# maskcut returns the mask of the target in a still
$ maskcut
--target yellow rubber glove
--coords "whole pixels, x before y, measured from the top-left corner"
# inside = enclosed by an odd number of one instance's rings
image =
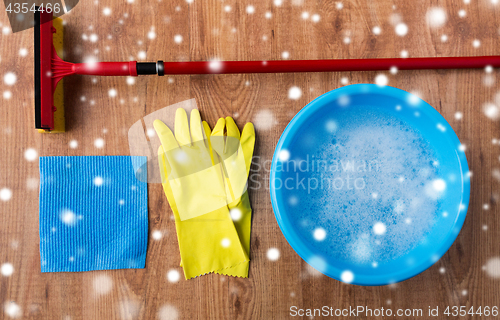
[[[194,158],[189,158],[188,163],[196,163],[196,171],[186,165],[179,166],[175,157],[176,145],[181,144],[183,149],[192,148],[184,151],[186,155],[193,156],[197,155],[194,150],[198,150],[198,156],[205,161],[207,156],[214,167],[217,163],[216,158],[211,151],[208,140],[203,140],[204,148],[200,144],[194,147],[186,142],[193,140],[198,142],[203,135],[203,130],[210,132],[208,125],[203,129],[198,109],[191,112],[191,131],[187,124],[187,115],[183,109],[178,109],[176,114],[175,129],[176,135],[175,139],[169,128],[162,123],[155,121],[154,126],[162,142],[158,152],[162,184],[169,203],[174,214],[182,265],[186,279],[188,279],[208,273],[225,270],[249,262],[247,251],[243,248],[237,231],[229,213],[229,209],[227,205],[205,214],[199,215],[194,214],[195,217],[187,220],[182,220],[179,211],[179,201],[191,201],[203,204],[207,192],[199,188],[209,186],[215,181],[205,181],[201,178],[197,179],[203,186],[188,185],[191,188],[185,188],[182,184],[185,180],[180,177],[187,177],[186,173],[197,174],[206,170],[206,163],[201,164]],[[217,188],[221,188],[223,179],[221,170],[219,175],[211,178],[216,180]],[[179,195],[173,191],[174,183],[185,194]],[[222,186],[222,196],[225,202],[224,186]],[[207,174],[201,173],[202,178],[207,178]],[[183,207],[188,208],[190,204],[182,204]],[[174,178],[169,177],[169,173],[174,174]],[[221,193],[218,189],[216,194]],[[181,159],[186,160],[183,155]],[[215,193],[211,193],[209,198]]]
[[[182,221],[196,217],[227,206],[226,188],[221,174],[222,165],[212,157],[203,132],[201,119],[198,110],[192,110],[191,115],[191,126],[188,125],[187,113],[180,108],[176,110],[175,127],[175,137],[167,126],[161,120],[155,120],[153,125],[161,141],[165,158],[166,172],[174,199],[177,205],[179,216]]]
[[[210,137],[210,143],[213,149],[223,161],[223,166],[226,183],[227,194],[234,198],[228,205],[233,221],[246,254],[250,257],[250,247],[251,219],[252,211],[246,187],[254,150],[255,140],[255,131],[252,123],[247,123],[243,129],[241,136],[238,127],[231,117],[219,119]],[[248,277],[249,262],[245,262],[237,266],[227,269],[216,272],[222,274],[241,277]],[[241,196],[235,199],[235,194],[242,194],[238,192],[244,192]],[[204,127],[209,126],[204,121]]]

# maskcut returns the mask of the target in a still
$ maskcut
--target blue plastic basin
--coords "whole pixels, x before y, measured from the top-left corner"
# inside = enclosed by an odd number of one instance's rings
[[[470,176],[467,161],[460,141],[450,125],[432,106],[411,93],[388,86],[381,87],[373,84],[357,84],[340,88],[323,94],[305,106],[290,122],[279,139],[273,158],[270,175],[270,191],[273,208],[279,226],[286,239],[299,256],[314,268],[332,278],[349,283],[360,285],[385,285],[405,280],[422,272],[438,261],[450,247],[459,233],[466,216],[470,192]],[[356,112],[360,110],[369,110],[373,113],[395,118],[421,136],[432,151],[439,164],[439,175],[446,183],[446,193],[437,200],[435,216],[429,228],[414,247],[397,257],[376,263],[361,263],[343,258],[335,249],[335,234],[329,234],[326,239],[318,242],[299,223],[295,218],[289,203],[291,198],[297,195],[296,190],[284,188],[282,181],[291,175],[283,170],[283,164],[293,158],[304,158],[308,149],[314,149],[314,141],[304,144],[304,138],[315,124],[341,113],[346,117],[346,112]],[[313,223],[320,209],[310,205],[301,209],[308,217],[308,223]],[[299,199],[293,200],[299,203],[310,195],[302,192]],[[334,142],[343,137],[332,135]],[[329,196],[335,197],[334,189]],[[308,173],[301,172],[306,178]],[[371,121],[368,116],[364,121]],[[309,197],[315,196],[313,191]],[[275,181],[281,181],[279,185]]]

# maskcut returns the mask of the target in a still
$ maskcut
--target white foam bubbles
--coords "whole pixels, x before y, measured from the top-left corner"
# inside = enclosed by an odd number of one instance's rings
[[[296,189],[294,195],[300,198],[300,205],[289,207],[291,219],[307,235],[312,235],[318,226],[323,226],[327,235],[335,235],[336,241],[326,246],[313,241],[315,247],[321,254],[330,255],[335,251],[335,257],[361,265],[369,265],[374,261],[381,263],[403,255],[416,246],[431,226],[437,214],[437,201],[428,198],[424,186],[429,184],[433,194],[437,193],[432,186],[432,181],[438,179],[434,152],[417,132],[403,123],[396,117],[385,115],[375,115],[353,106],[354,110],[350,107],[336,110],[335,121],[339,123],[334,136],[325,133],[325,123],[330,120],[327,114],[310,125],[315,143],[311,152],[315,159],[335,159],[334,165],[325,170],[314,171],[309,177],[318,181],[330,181],[330,187],[318,188],[303,198]],[[352,182],[358,178],[362,179],[362,187],[356,190]],[[354,170],[347,170],[350,163]],[[373,160],[371,172],[368,166]]]
[[[348,246],[350,253],[350,259],[351,259],[358,263],[365,263],[372,260],[373,248],[369,234],[363,233],[351,241]]]

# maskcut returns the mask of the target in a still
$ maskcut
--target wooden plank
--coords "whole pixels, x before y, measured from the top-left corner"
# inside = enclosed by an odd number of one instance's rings
[[[325,305],[338,308],[361,305],[371,308],[422,308],[425,312],[429,306],[492,306],[498,303],[500,286],[482,270],[488,260],[500,253],[499,181],[492,177],[492,170],[499,167],[499,146],[491,143],[493,138],[500,139],[500,124],[485,117],[482,111],[483,103],[494,102],[498,89],[498,70],[488,75],[483,70],[407,71],[387,75],[391,86],[418,93],[447,119],[467,148],[466,153],[473,174],[471,200],[464,228],[447,254],[433,266],[418,276],[393,286],[379,287],[350,286],[311,271],[284,239],[273,215],[267,186],[269,173],[264,169],[253,172],[261,186],[253,185],[250,194],[253,211],[251,266],[249,280],[210,275],[188,281],[168,282],[166,275],[172,269],[181,273],[175,229],[170,209],[160,185],[149,184],[149,210],[150,234],[160,230],[164,236],[159,240],[149,239],[146,269],[44,274],[40,273],[38,225],[38,164],[24,159],[24,151],[31,147],[41,155],[125,155],[129,153],[127,135],[129,126],[151,112],[190,98],[196,98],[203,117],[213,126],[219,117],[232,115],[240,127],[252,120],[257,128],[256,155],[262,165],[271,158],[279,136],[293,116],[306,104],[321,94],[341,86],[343,77],[350,83],[373,83],[378,72],[299,74],[139,77],[129,86],[124,78],[69,77],[65,81],[65,98],[68,132],[60,135],[40,135],[34,129],[32,101],[33,40],[31,30],[0,36],[0,73],[14,72],[18,78],[14,86],[0,83],[0,91],[13,93],[11,99],[1,98],[0,139],[2,150],[0,165],[0,187],[12,190],[12,199],[0,203],[0,263],[11,262],[15,271],[10,277],[0,276],[0,303],[13,301],[20,307],[23,319],[155,319],[164,314],[177,315],[179,319],[288,319],[290,307],[319,308]],[[92,57],[105,61],[136,59],[152,61],[160,59],[167,61],[224,59],[231,60],[282,59],[286,51],[292,59],[399,57],[404,49],[412,56],[453,56],[498,54],[499,6],[487,1],[472,1],[469,5],[459,1],[345,1],[341,2],[286,0],[279,7],[269,1],[195,0],[191,3],[184,1],[83,1],[65,16],[65,52],[67,61],[79,62]],[[447,12],[448,20],[442,28],[432,29],[427,26],[425,16],[430,6],[440,6]],[[410,31],[403,38],[395,34],[392,20],[407,23]],[[304,93],[297,101],[288,99],[288,89],[297,85]],[[276,262],[266,258],[269,248],[278,248],[281,256]],[[112,285],[110,292],[100,295],[95,293],[108,280]],[[8,27],[7,14],[0,14],[1,26]],[[94,141],[99,138],[105,141],[104,148],[95,148]],[[97,43],[82,39],[97,34]],[[28,56],[17,54],[21,47],[28,50]],[[381,35],[373,35],[375,25],[382,29]],[[102,15],[105,7],[111,8],[111,16]],[[109,89],[117,90],[117,97],[109,97]],[[457,111],[463,113],[463,120],[454,119]],[[255,13],[247,14],[248,5],[253,5]],[[466,17],[460,17],[457,11],[466,9]],[[183,36],[180,44],[173,41],[177,35]],[[475,38],[481,42],[477,49],[472,45]],[[147,38],[152,29],[157,36],[153,39]],[[318,23],[311,20],[314,14],[320,15]],[[78,141],[78,147],[73,149],[68,143]],[[489,86],[487,76],[495,80]]]

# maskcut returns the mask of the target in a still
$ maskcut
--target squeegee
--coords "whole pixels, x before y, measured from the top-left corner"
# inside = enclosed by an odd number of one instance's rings
[[[500,56],[450,57],[398,58],[355,59],[299,60],[257,61],[203,61],[181,62],[140,62],[134,61],[120,62],[72,63],[62,60],[63,30],[62,20],[58,18],[53,19],[53,13],[41,12],[36,9],[35,14],[34,38],[35,52],[35,127],[41,132],[64,132],[63,86],[62,81],[65,76],[74,75],[115,76],[132,76],[156,74],[160,76],[169,75],[215,74],[273,73],[312,72],[368,71],[389,70],[394,66],[401,70],[436,69],[485,68],[486,66],[500,67]]]

